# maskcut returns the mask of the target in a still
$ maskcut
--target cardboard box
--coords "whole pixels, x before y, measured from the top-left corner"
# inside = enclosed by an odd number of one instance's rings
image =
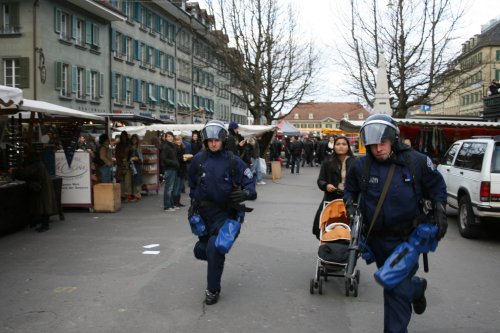
[[[99,212],[115,212],[121,210],[121,188],[119,183],[100,183],[93,186],[94,202],[94,211]]]
[[[273,180],[282,178],[281,177],[281,162],[279,161],[272,161],[271,164],[272,178]]]

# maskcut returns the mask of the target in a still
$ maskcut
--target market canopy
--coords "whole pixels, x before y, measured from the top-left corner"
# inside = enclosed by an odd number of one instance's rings
[[[22,105],[19,105],[18,111],[24,111],[39,112],[45,116],[54,117],[60,117],[77,118],[82,119],[99,121],[104,122],[105,120],[104,118],[98,115],[77,110],[42,101],[34,100],[24,99]]]
[[[295,127],[287,121],[286,120],[282,120],[278,125],[278,133],[282,134],[283,135],[301,135],[300,130]]]
[[[190,135],[194,131],[201,131],[205,125],[203,124],[154,124],[147,126],[127,126],[114,128],[112,137],[118,136],[122,131],[126,131],[129,135],[136,134],[143,138],[147,131],[157,132],[166,132],[170,131],[176,133],[180,133],[183,135]],[[275,130],[277,126],[265,125],[242,125],[240,124],[238,128],[240,134],[245,137],[262,135],[267,132]]]
[[[19,105],[23,100],[23,94],[22,90],[17,88],[0,85],[0,110],[12,110],[16,111]]]
[[[153,123],[157,123],[162,124],[166,123],[161,119],[140,115],[132,113],[101,113],[98,115],[103,117],[108,118],[112,121],[123,121],[138,122],[146,124]]]

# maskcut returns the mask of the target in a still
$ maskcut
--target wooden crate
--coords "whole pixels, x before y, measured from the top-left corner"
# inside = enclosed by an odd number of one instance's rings
[[[119,183],[102,183],[94,185],[93,189],[94,199],[94,211],[99,212],[115,212],[121,209],[121,188]]]
[[[271,164],[272,180],[279,179],[281,178],[281,162],[279,161],[272,161]]]

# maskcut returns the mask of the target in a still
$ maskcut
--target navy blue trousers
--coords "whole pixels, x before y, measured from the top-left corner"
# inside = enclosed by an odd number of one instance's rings
[[[221,279],[224,267],[225,255],[220,253],[215,246],[216,235],[215,235],[208,238],[208,240],[200,239],[195,245],[194,250],[194,254],[197,259],[207,261],[207,288],[211,293],[220,292],[221,288]]]
[[[397,286],[390,290],[384,289],[384,333],[408,333],[407,328],[411,318],[412,310],[412,302],[422,296],[424,292],[421,278],[414,276],[419,266],[417,264],[415,270],[404,280]],[[396,246],[403,242],[401,238],[382,236],[370,236],[369,245],[375,256],[378,269],[383,265],[385,261],[392,253]]]

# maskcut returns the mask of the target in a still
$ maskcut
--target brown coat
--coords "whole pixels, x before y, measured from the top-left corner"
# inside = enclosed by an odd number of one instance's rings
[[[21,169],[17,170],[14,175],[16,179],[26,180],[28,187],[28,203],[29,211],[32,216],[40,216],[44,215],[49,216],[58,214],[57,201],[52,181],[43,162],[38,158],[29,154],[26,160],[25,166]]]

